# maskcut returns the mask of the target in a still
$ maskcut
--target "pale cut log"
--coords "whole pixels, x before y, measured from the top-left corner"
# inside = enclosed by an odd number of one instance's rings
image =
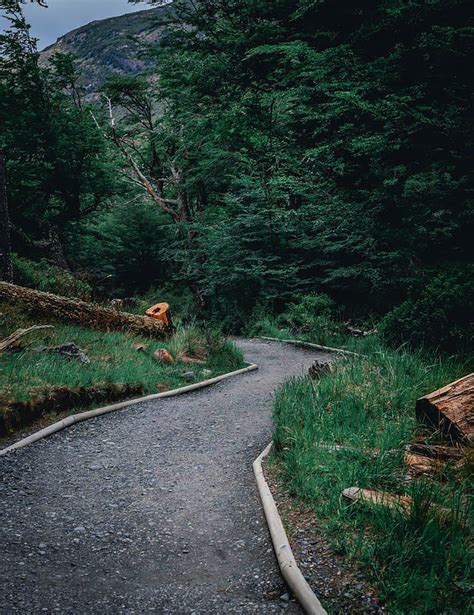
[[[412,509],[414,502],[413,498],[410,496],[395,495],[385,492],[359,488],[357,487],[350,487],[342,491],[343,497],[353,502],[360,502],[376,506],[380,506],[396,510],[407,516],[409,515]],[[446,519],[456,517],[453,511],[431,503],[430,508],[439,518]]]
[[[0,281],[0,300],[14,302],[33,315],[51,318],[57,321],[71,323],[104,330],[124,331],[128,330],[135,333],[160,339],[165,337],[169,333],[162,322],[149,317],[135,315],[110,309],[94,304],[32,289]]]
[[[25,329],[19,329],[6,338],[0,341],[0,353],[12,348],[13,348],[20,339],[36,331],[55,328],[51,325],[36,325]]]
[[[417,475],[426,474],[430,475],[435,474],[444,466],[443,462],[434,458],[408,452],[406,452],[404,458],[404,463],[409,466],[410,474],[417,476]]]
[[[416,415],[419,420],[439,430],[454,440],[471,442],[474,436],[474,372],[416,401]]]
[[[355,502],[359,501],[367,503],[395,509],[405,513],[409,512],[413,503],[411,496],[402,496],[394,495],[384,492],[354,487],[350,487],[343,490],[342,493],[343,497],[351,501]]]

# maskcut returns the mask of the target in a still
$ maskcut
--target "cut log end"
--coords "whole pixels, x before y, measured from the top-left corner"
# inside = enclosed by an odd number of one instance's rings
[[[418,400],[416,404],[416,417],[422,422],[439,430],[454,441],[469,443],[474,440],[474,372]]]

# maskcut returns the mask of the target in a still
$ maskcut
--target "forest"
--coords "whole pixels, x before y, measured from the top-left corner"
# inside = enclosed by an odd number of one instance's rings
[[[179,327],[169,343],[109,331],[101,338],[70,323],[55,332],[58,344],[74,340],[91,350],[92,367],[70,366],[56,358],[33,367],[30,354],[7,353],[0,375],[10,386],[0,402],[28,399],[25,382],[94,387],[98,381],[134,387],[139,394],[161,391],[244,367],[243,353],[224,336],[279,338],[355,352],[315,378],[295,377],[278,388],[273,408],[274,483],[314,514],[332,549],[364,574],[376,588],[381,602],[392,613],[468,613],[471,594],[468,493],[472,493],[472,437],[463,433],[456,443],[419,425],[417,400],[463,377],[469,380],[471,407],[474,335],[474,213],[472,60],[474,49],[473,4],[466,0],[199,0],[149,1],[159,7],[148,44],[138,17],[129,38],[141,71],[116,72],[94,67],[102,82],[86,83],[80,69],[88,62],[67,51],[41,55],[22,10],[27,0],[0,0],[8,25],[0,34],[0,282],[96,304],[128,306],[137,316],[156,301],[167,301]],[[347,512],[340,494],[352,484],[401,496],[411,511]],[[19,326],[30,326],[36,306],[0,305],[0,338]],[[427,449],[447,454],[413,475],[408,459]],[[158,376],[150,371],[150,355],[170,358]],[[333,612],[378,612],[349,609],[328,599]]]
[[[288,305],[307,295],[325,294],[335,302],[339,318],[377,324],[390,344],[429,345],[453,351],[469,347],[474,294],[470,244],[472,233],[472,179],[470,155],[473,143],[470,61],[473,35],[469,2],[442,0],[438,2],[244,2],[227,2],[173,3],[161,41],[142,52],[154,56],[157,67],[139,76],[110,76],[94,105],[84,103],[81,81],[71,54],[57,54],[47,66],[42,65],[17,2],[3,2],[11,17],[11,28],[1,36],[1,147],[6,159],[12,265],[17,282],[35,286],[60,277],[82,294],[101,293],[116,297],[147,293],[151,288],[173,295],[182,307],[236,333],[263,313],[281,314]],[[9,260],[4,249],[3,276],[11,276]]]

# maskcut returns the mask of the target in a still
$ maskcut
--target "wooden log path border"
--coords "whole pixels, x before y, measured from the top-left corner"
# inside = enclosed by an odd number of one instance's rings
[[[154,400],[180,395],[204,388],[220,382],[228,378],[253,371],[258,370],[258,365],[251,364],[246,367],[230,372],[196,383],[165,392],[149,395],[84,412],[77,414],[71,415],[1,450],[0,451],[0,457],[34,443],[75,424],[90,419],[135,405]]]

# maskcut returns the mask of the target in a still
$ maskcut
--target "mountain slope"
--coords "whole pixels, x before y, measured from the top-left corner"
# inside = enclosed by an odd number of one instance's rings
[[[146,56],[147,46],[159,42],[166,27],[166,23],[171,13],[171,5],[165,6],[93,22],[72,31],[59,38],[56,43],[45,49],[41,54],[41,61],[46,63],[55,52],[64,52],[74,53],[78,58],[78,67],[83,78],[83,82],[87,95],[93,95],[111,73],[128,74],[136,74],[144,71],[154,62]]]

